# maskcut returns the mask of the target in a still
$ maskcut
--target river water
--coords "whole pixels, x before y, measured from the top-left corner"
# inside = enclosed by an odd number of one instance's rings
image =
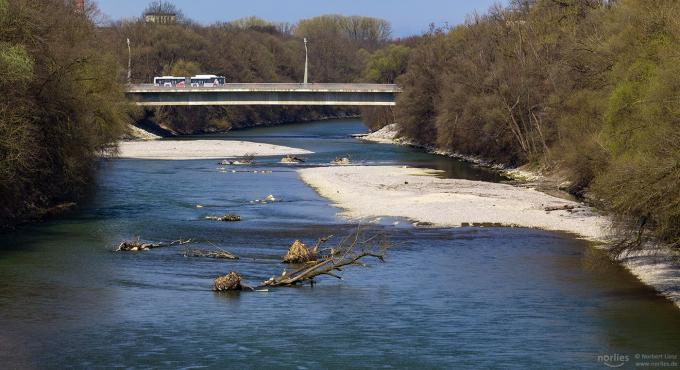
[[[282,288],[263,293],[217,294],[210,291],[212,279],[235,269],[253,286],[284,269],[280,259],[295,238],[311,243],[320,236],[348,234],[356,226],[336,216],[338,210],[301,181],[292,167],[276,163],[281,158],[264,158],[255,166],[220,171],[215,160],[168,161],[116,160],[102,162],[95,195],[76,213],[58,221],[27,227],[4,237],[0,251],[0,368],[279,368],[302,369],[341,368],[606,368],[598,355],[631,355],[626,365],[632,365],[635,354],[678,354],[680,350],[680,311],[586,243],[564,234],[516,228],[473,228],[441,229],[413,228],[407,220],[382,219],[366,227],[388,233],[394,245],[384,264],[371,262],[367,268],[346,269],[343,280],[321,279],[315,287]],[[319,165],[346,153],[356,162],[421,166],[445,170],[445,176],[492,181],[502,180],[497,175],[448,158],[434,156],[403,147],[358,142],[348,135],[366,131],[360,122],[349,119],[230,132],[229,137],[312,149],[308,165]],[[176,246],[136,254],[111,252],[120,240],[136,236],[156,242],[195,237],[201,247],[217,246],[243,257],[237,261],[185,258]],[[236,212],[244,218],[240,223],[210,222],[204,216]],[[251,203],[272,193],[281,201],[267,204]]]

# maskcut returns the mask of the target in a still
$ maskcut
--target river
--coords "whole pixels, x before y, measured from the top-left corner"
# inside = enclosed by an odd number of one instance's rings
[[[219,294],[210,291],[212,279],[235,269],[252,285],[284,270],[279,260],[294,239],[310,242],[321,236],[349,233],[356,226],[336,216],[338,210],[300,180],[294,167],[277,163],[280,158],[263,158],[255,166],[221,170],[214,160],[167,161],[137,160],[102,160],[95,192],[74,215],[4,235],[0,251],[0,363],[2,368],[254,368],[320,369],[325,368],[606,368],[599,355],[678,354],[680,347],[680,310],[586,243],[567,234],[515,228],[468,228],[446,229],[414,228],[407,220],[383,219],[366,227],[387,232],[393,243],[385,262],[343,271],[344,280],[322,279],[314,287],[282,288],[263,293]],[[320,165],[340,155],[349,154],[354,162],[420,166],[445,170],[445,176],[490,181],[502,181],[498,175],[449,158],[435,156],[404,147],[359,142],[348,135],[367,131],[359,121],[345,120],[250,129],[205,138],[237,138],[314,150],[305,165]],[[196,237],[206,248],[210,243],[243,257],[237,261],[185,258],[176,246],[136,254],[111,252],[117,242],[136,236],[157,242]],[[243,216],[242,223],[207,222],[204,217],[229,212]],[[250,202],[271,194],[281,201],[265,204]]]

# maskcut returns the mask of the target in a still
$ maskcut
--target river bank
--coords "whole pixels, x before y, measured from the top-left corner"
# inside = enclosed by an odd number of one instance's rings
[[[427,221],[443,227],[458,226],[471,223],[499,223],[512,226],[533,227],[549,230],[566,231],[599,243],[599,248],[608,250],[611,240],[611,221],[599,212],[583,203],[576,202],[562,189],[569,185],[557,177],[550,178],[526,169],[512,169],[477,158],[423,148],[431,153],[453,157],[484,167],[497,170],[518,182],[513,190],[486,183],[473,184],[460,180],[443,183],[431,177],[427,186],[420,184],[419,188],[411,193],[412,198],[408,198],[409,192],[399,188],[383,186],[386,181],[397,185],[403,182],[413,183],[413,176],[424,177],[432,174],[409,170],[398,171],[389,168],[381,174],[369,173],[363,169],[352,169],[357,174],[349,175],[343,171],[323,169],[306,170],[300,174],[310,185],[345,209],[345,214],[351,217],[376,217],[379,210],[385,214]],[[627,251],[612,258],[626,268],[645,284],[653,288],[680,307],[680,257],[677,252],[663,245],[647,244],[640,250]],[[420,147],[405,139],[399,138],[396,123],[372,133],[357,137],[363,141]],[[583,212],[575,216],[573,210],[567,219],[564,211],[539,213],[540,208],[551,201]],[[365,189],[369,189],[370,199],[356,199],[362,194],[354,189],[361,180]],[[389,207],[376,207],[378,197],[389,203]],[[445,207],[455,210],[455,214],[446,213]],[[350,183],[342,182],[349,177],[353,178]],[[505,205],[497,209],[499,202]],[[544,196],[535,196],[538,191]]]
[[[447,156],[468,162],[478,166],[498,171],[508,177],[524,183],[529,183],[538,185],[549,182],[552,184],[559,180],[553,179],[549,179],[534,171],[531,171],[524,168],[512,168],[477,157],[453,152],[444,151],[431,147],[425,147],[405,138],[399,137],[399,133],[398,124],[393,123],[371,133],[357,136],[358,139],[369,142],[384,144],[404,145],[422,149],[432,154]],[[557,189],[567,184],[561,184],[554,187]],[[565,193],[559,197],[566,197]]]

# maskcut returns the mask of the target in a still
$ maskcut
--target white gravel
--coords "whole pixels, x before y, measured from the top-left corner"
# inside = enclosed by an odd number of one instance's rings
[[[129,131],[129,137],[130,135],[133,139],[146,140],[156,140],[161,138],[161,136],[152,133],[132,125],[128,125]]]
[[[362,140],[379,143],[388,144],[392,144],[405,145],[410,143],[406,140],[398,138],[398,134],[399,130],[397,122],[384,127],[377,131],[368,134],[359,138]]]
[[[151,159],[174,160],[203,159],[217,159],[242,156],[249,154],[257,156],[296,155],[309,154],[313,152],[302,149],[269,144],[234,140],[155,140],[151,141],[123,141],[119,143],[117,158],[126,159]]]
[[[505,184],[453,179],[443,179],[433,176],[437,172],[430,170],[392,166],[347,166],[303,169],[299,171],[303,180],[318,190],[320,194],[332,200],[345,210],[342,214],[351,218],[367,218],[383,216],[402,217],[443,227],[457,227],[464,223],[496,223],[504,225],[570,232],[591,240],[602,241],[606,239],[609,223],[607,219],[594,213],[592,209],[579,203],[551,196],[538,191]],[[547,212],[545,207],[574,206],[573,212],[561,210]]]

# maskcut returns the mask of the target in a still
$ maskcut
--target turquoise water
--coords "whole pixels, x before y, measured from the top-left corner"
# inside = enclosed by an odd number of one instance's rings
[[[278,164],[279,158],[264,158],[253,167],[237,167],[238,172],[220,172],[215,160],[175,161],[102,161],[95,193],[78,212],[64,219],[29,227],[3,237],[0,254],[0,368],[228,368],[241,369],[282,368],[299,369],[346,368],[607,368],[597,357],[606,354],[678,354],[680,347],[680,311],[584,242],[563,234],[523,229],[493,228],[415,229],[405,220],[388,220],[368,226],[370,230],[388,232],[393,243],[385,264],[370,262],[368,267],[345,270],[344,280],[320,279],[318,285],[278,289],[265,293],[217,294],[209,290],[214,277],[235,270],[252,286],[283,270],[280,258],[295,238],[310,243],[320,236],[349,234],[355,226],[336,216],[338,210],[299,180],[294,167]],[[348,135],[366,131],[359,121],[331,121],[231,132],[227,137],[286,145],[315,151],[306,165],[320,165],[340,155],[350,155],[354,161],[367,164],[404,164],[442,169],[449,177],[501,181],[500,176],[451,159],[424,154],[409,148],[359,142]],[[123,239],[137,236],[156,242],[195,237],[199,247],[217,246],[243,257],[237,261],[184,258],[176,246],[135,254],[110,251]],[[244,217],[241,223],[206,222],[204,216],[234,212]],[[250,203],[271,193],[282,201],[268,204]]]

